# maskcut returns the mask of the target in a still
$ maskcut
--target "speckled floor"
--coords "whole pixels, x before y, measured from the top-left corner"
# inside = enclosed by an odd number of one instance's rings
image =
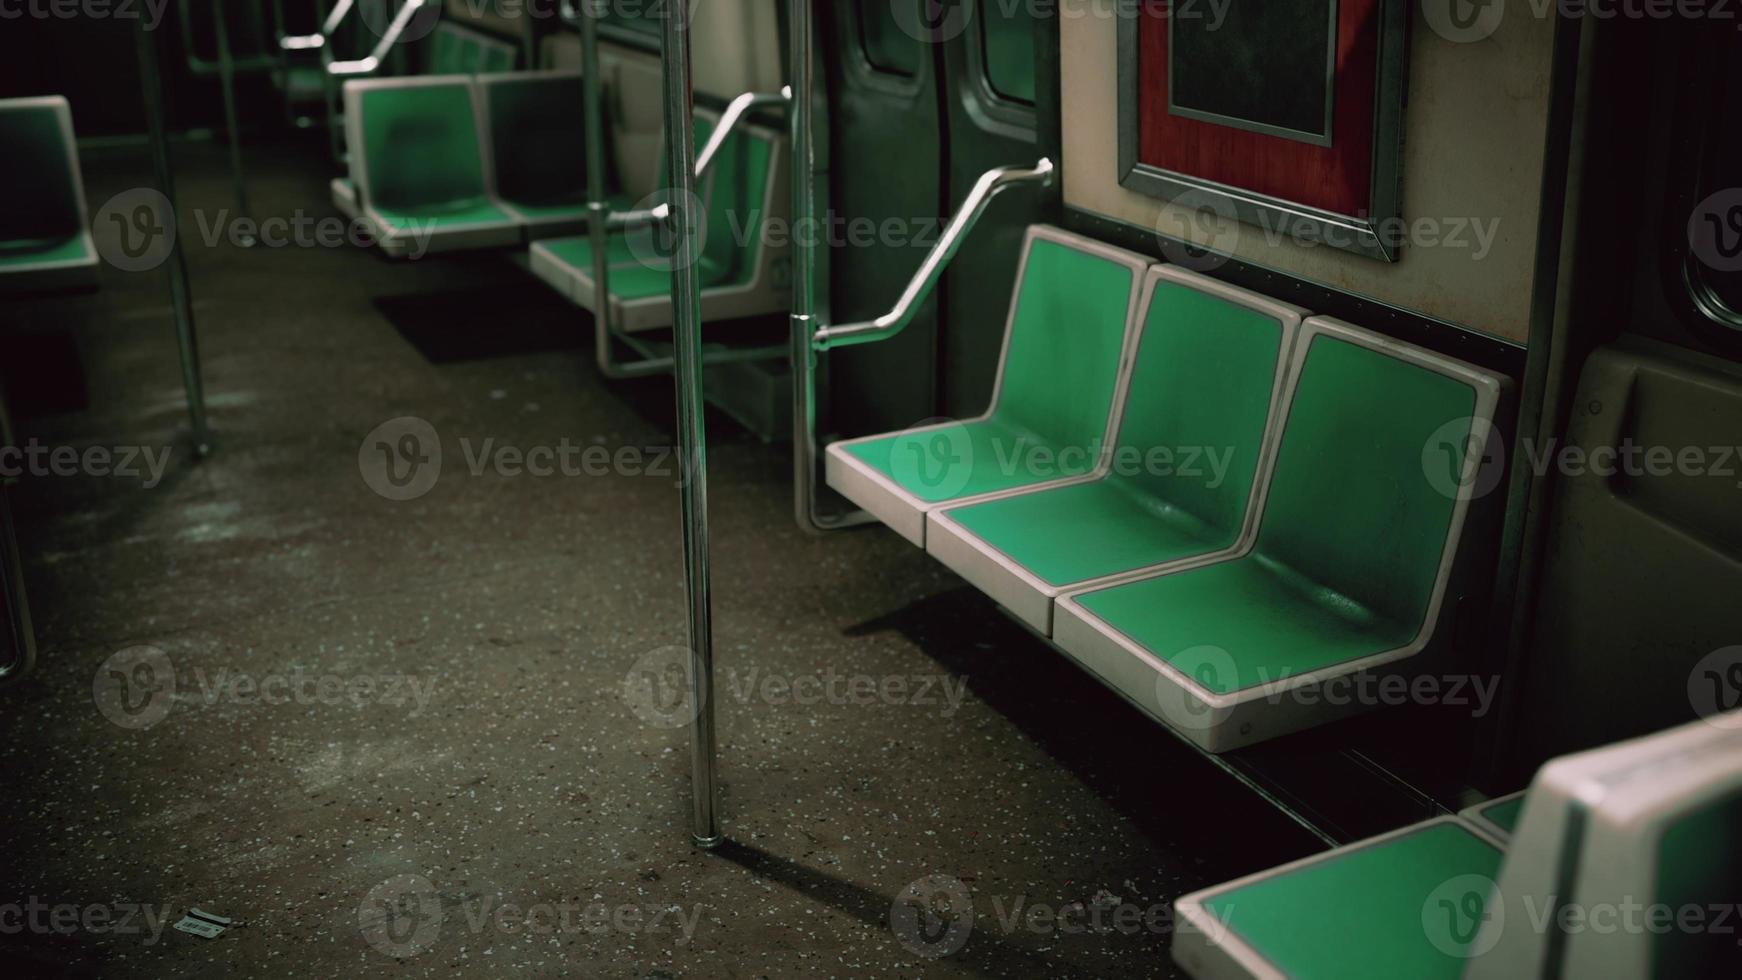
[[[1187,890],[1301,856],[1314,842],[1007,620],[973,590],[882,528],[809,540],[789,519],[788,454],[710,418],[724,847],[704,854],[689,844],[687,738],[648,679],[663,649],[684,641],[677,490],[652,464],[541,477],[470,463],[481,447],[658,447],[671,443],[669,382],[603,383],[581,350],[431,364],[376,309],[376,297],[507,283],[544,288],[503,260],[473,256],[391,264],[353,248],[237,249],[205,242],[189,245],[217,452],[200,462],[190,452],[163,278],[106,269],[100,293],[0,306],[19,439],[51,446],[169,449],[162,477],[28,475],[12,490],[43,658],[34,678],[0,693],[0,954],[13,976],[412,977],[948,977],[1170,976],[1168,900]],[[443,475],[425,496],[396,502],[371,491],[358,455],[368,432],[402,415],[426,419],[442,440]],[[292,146],[251,150],[258,215],[329,217],[320,155]],[[184,227],[229,205],[219,152],[182,147]],[[29,362],[57,332],[77,341],[89,404],[47,413],[25,401],[68,391],[64,377]],[[92,209],[143,178],[136,153],[86,159]],[[212,940],[169,928],[193,906],[238,921]]]

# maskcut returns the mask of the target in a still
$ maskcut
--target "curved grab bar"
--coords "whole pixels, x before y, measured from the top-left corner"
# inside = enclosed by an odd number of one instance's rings
[[[696,175],[698,181],[705,179],[721,149],[727,140],[751,111],[760,107],[789,105],[791,96],[791,87],[786,85],[777,93],[745,92],[734,98],[729,104],[707,142],[697,156]],[[625,212],[608,213],[605,228],[613,231],[640,227],[650,224],[663,224],[671,219],[670,203],[662,203],[652,208]]]
[[[279,38],[280,50],[291,51],[317,50],[326,46],[327,38],[338,30],[346,16],[355,5],[355,0],[338,0],[323,24],[319,33],[309,35],[287,36]]]
[[[814,331],[811,344],[818,351],[883,340],[899,334],[915,317],[921,304],[935,287],[967,236],[995,196],[1006,188],[1033,182],[1045,188],[1053,183],[1055,168],[1051,161],[1043,157],[1033,167],[1005,166],[986,171],[978,180],[891,310],[874,320],[837,325],[820,325]]]
[[[327,74],[337,77],[367,75],[375,72],[404,32],[413,16],[427,4],[429,0],[407,0],[400,8],[372,52],[364,58],[350,61],[333,61],[326,65]]]

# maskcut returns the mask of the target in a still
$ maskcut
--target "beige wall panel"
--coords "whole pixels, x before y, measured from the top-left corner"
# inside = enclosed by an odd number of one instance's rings
[[[1521,343],[1527,338],[1546,128],[1553,33],[1553,21],[1511,8],[1492,37],[1472,43],[1455,43],[1435,34],[1414,3],[1403,165],[1403,217],[1407,222],[1433,221],[1444,238],[1461,228],[1465,246],[1406,243],[1399,263],[1385,263],[1326,246],[1305,247],[1286,239],[1277,241],[1261,227],[1229,221],[1192,238],[1254,263]],[[1119,186],[1117,168],[1117,29],[1112,0],[1065,0],[1060,9],[1065,197],[1069,205],[1149,228],[1190,228],[1173,206]],[[1475,228],[1491,236],[1484,254]]]

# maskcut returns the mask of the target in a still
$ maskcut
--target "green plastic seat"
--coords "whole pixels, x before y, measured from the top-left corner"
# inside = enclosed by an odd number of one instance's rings
[[[1149,264],[1143,257],[1047,226],[1029,228],[1010,312],[991,408],[982,416],[838,442],[828,446],[825,457],[828,485],[915,544],[925,547],[927,513],[946,503],[1047,486],[1087,476],[1102,466],[1117,416],[1142,277]]]
[[[1706,910],[1737,901],[1736,883],[1742,880],[1742,711],[1731,711],[1651,735],[1551,760],[1536,773],[1509,842],[1509,858],[1498,880],[1511,916],[1526,897],[1540,908],[1554,898],[1584,911],[1629,904]],[[1496,930],[1488,954],[1471,962],[1467,980],[1506,980],[1512,976],[1731,977],[1742,975],[1742,950],[1733,934],[1717,938],[1706,932],[1584,929],[1557,943],[1544,931],[1508,927]]]
[[[1362,699],[1311,697],[1327,681],[1378,668],[1397,672],[1431,640],[1470,497],[1425,464],[1437,444],[1455,445],[1466,468],[1475,466],[1500,393],[1498,379],[1475,368],[1382,338],[1325,317],[1303,324],[1273,470],[1267,481],[1256,537],[1241,553],[1119,584],[1069,593],[1056,604],[1054,636],[1060,647],[1208,751],[1221,752],[1332,720],[1362,708]]]
[[[0,100],[0,146],[4,146],[10,173],[8,200],[0,210],[0,291],[23,292],[79,288],[96,283],[99,259],[89,226],[69,103],[65,98],[56,96]]]
[[[1176,904],[1175,960],[1195,977],[1288,977],[1296,980],[1458,980],[1468,962],[1503,859],[1502,850],[1455,818],[1444,817],[1181,898]],[[1442,896],[1451,906],[1438,908]]]
[[[543,72],[480,76],[477,83],[494,165],[495,195],[506,211],[520,221],[532,239],[581,234],[587,227],[587,183],[583,79],[579,72]],[[620,195],[610,196],[613,210],[627,210],[631,204]],[[607,186],[615,183],[607,174]]]
[[[425,251],[506,246],[521,242],[520,223],[494,200],[488,188],[486,159],[469,79],[450,77],[356,80],[344,86],[351,151],[350,168],[363,213],[385,253],[419,256]]]
[[[1268,455],[1264,450],[1281,391],[1287,354],[1305,312],[1172,266],[1156,266],[1145,277],[1142,326],[1110,464],[1084,482],[930,511],[925,539],[927,551],[1039,631],[1050,634],[1054,599],[1073,585],[1193,557],[1231,551],[1241,545],[1255,516],[1253,488]]]
[[[785,200],[779,184],[784,155],[777,134],[755,127],[740,126],[725,142],[699,188],[705,215],[705,233],[697,265],[702,287],[702,316],[705,321],[728,320],[785,310],[790,296],[774,274],[777,252],[764,241],[763,227]],[[654,244],[651,230],[616,231],[608,238],[609,290],[614,328],[625,332],[670,326],[671,277]],[[530,250],[533,273],[586,310],[596,305],[591,238],[580,236],[536,241]],[[706,142],[718,118],[697,113],[695,129],[698,147]],[[630,210],[635,206],[613,195],[612,210]]]
[[[1173,957],[1190,975],[1206,980],[1239,978],[1512,980],[1517,977],[1713,978],[1741,976],[1742,950],[1731,930],[1673,928],[1684,910],[1699,910],[1701,923],[1713,923],[1712,910],[1734,908],[1742,858],[1742,721],[1742,711],[1646,737],[1553,760],[1542,768],[1527,793],[1500,798],[1457,817],[1441,817],[1178,898]],[[1500,809],[1519,831],[1508,839],[1491,834],[1494,815],[1471,821],[1472,812]]]

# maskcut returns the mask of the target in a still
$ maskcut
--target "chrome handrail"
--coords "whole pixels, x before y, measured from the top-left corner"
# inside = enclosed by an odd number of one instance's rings
[[[356,0],[338,0],[323,23],[319,33],[308,35],[284,36],[279,39],[280,49],[287,51],[317,50],[326,46],[328,38],[341,27],[344,19],[356,4]]]
[[[816,322],[812,339],[813,347],[820,352],[853,345],[885,340],[898,334],[909,325],[954,258],[961,245],[995,196],[1005,189],[1025,183],[1036,183],[1045,188],[1053,183],[1054,165],[1044,156],[1033,167],[1007,166],[995,168],[982,174],[938,240],[914,274],[898,300],[889,312],[873,320],[839,325],[826,325]]]
[[[406,29],[412,17],[427,4],[430,0],[405,0],[370,54],[361,59],[329,62],[326,66],[327,74],[336,77],[347,77],[373,74],[377,70]]]
[[[815,288],[818,236],[808,232],[815,224],[816,157],[812,119],[815,87],[814,45],[812,0],[788,0],[790,47],[791,106],[789,114],[792,173],[793,262],[789,349],[793,387],[794,515],[801,529],[815,534],[873,522],[873,516],[858,510],[826,515],[819,510],[817,496],[817,376],[819,355],[834,348],[882,340],[897,334],[911,322],[993,197],[1010,187],[1029,182],[1051,187],[1056,169],[1045,157],[1032,167],[1000,166],[981,176],[890,312],[875,320],[831,326],[818,314]]]

